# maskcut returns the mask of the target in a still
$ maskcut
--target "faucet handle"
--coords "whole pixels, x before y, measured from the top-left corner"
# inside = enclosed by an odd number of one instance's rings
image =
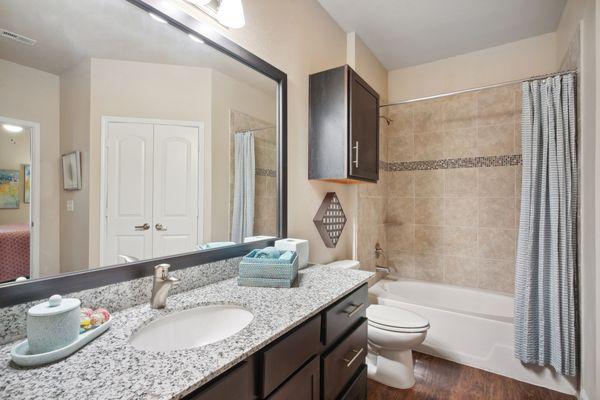
[[[170,264],[159,264],[154,267],[154,277],[156,278],[167,279],[169,274],[169,272]]]

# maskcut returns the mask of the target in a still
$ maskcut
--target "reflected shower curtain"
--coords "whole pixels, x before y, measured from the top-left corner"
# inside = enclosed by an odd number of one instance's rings
[[[245,237],[252,236],[253,232],[255,188],[255,162],[254,139],[253,134],[249,132],[237,133],[234,135],[235,147],[235,174],[233,204],[232,224],[231,231],[231,240],[237,243],[241,243]]]
[[[577,374],[578,362],[578,342],[576,233],[578,193],[576,147],[575,80],[573,73],[530,82],[523,83],[522,139],[523,158],[522,199],[516,265],[515,300],[515,354],[523,363],[551,366],[560,374],[573,376]]]

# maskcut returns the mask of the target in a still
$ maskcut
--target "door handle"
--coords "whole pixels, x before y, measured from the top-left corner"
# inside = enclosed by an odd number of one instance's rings
[[[364,303],[359,303],[361,304],[355,305],[354,304],[341,311],[344,313],[346,313],[348,318],[351,318],[357,313],[364,307]]]
[[[142,224],[144,225],[138,225],[134,227],[136,231],[145,231],[150,229],[150,225],[147,223]]]
[[[167,231],[167,228],[160,223],[158,223],[155,225],[155,229],[158,231]]]
[[[355,146],[353,146],[353,150],[355,150],[355,155],[353,163],[357,169],[359,166],[359,142],[357,141],[355,141]]]

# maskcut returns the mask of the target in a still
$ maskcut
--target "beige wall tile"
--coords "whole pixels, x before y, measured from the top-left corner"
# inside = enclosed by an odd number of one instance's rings
[[[429,254],[433,253],[438,254],[442,254],[443,250],[443,228],[439,226],[415,225],[414,242],[414,246],[415,254]]]
[[[479,168],[479,196],[515,196],[515,167],[511,166],[506,167],[489,167]]]
[[[479,198],[479,226],[483,227],[498,228],[515,228],[515,202],[514,197],[505,197],[499,198],[487,197]]]
[[[474,128],[476,123],[477,109],[477,101],[476,94],[472,93],[466,93],[447,98],[444,104],[444,125],[446,130]]]
[[[415,224],[434,225],[442,225],[444,220],[444,205],[443,198],[439,197],[434,197],[432,198],[417,198],[414,203],[414,220]]]
[[[474,227],[444,227],[443,232],[443,237],[444,253],[445,255],[465,257],[478,257],[478,229]]]
[[[477,134],[477,148],[478,156],[486,156],[509,155],[515,153],[515,140],[514,123],[511,121],[510,123],[498,125],[490,125],[478,127]]]
[[[521,197],[515,197],[514,202],[515,200],[515,228],[517,229],[517,233],[518,232],[520,220]]]
[[[413,132],[416,134],[427,132],[439,132],[443,130],[444,124],[444,113],[443,115],[444,104],[443,100],[433,100],[429,101],[425,101],[414,103],[413,116]]]
[[[392,137],[388,139],[388,156],[387,160],[391,162],[400,162],[413,161],[415,152],[414,137],[411,133],[406,135]]]
[[[415,224],[388,224],[386,227],[386,232],[387,246],[390,251],[407,251],[411,252],[414,250],[415,232]]]
[[[387,200],[385,223],[402,224],[413,224],[415,221],[415,210],[414,205],[415,201],[414,197],[388,197]]]
[[[444,198],[444,215],[445,219],[444,224],[450,226],[478,226],[478,199],[474,197],[457,197],[455,198]]]
[[[514,293],[514,274],[515,264],[514,260],[488,260],[484,259],[480,261],[479,268],[478,286],[483,289],[494,290],[509,293]]]
[[[415,254],[415,278],[432,282],[443,282],[444,269],[443,264],[443,256],[432,254]]]
[[[385,216],[385,204],[386,200],[382,197],[367,197],[362,199],[359,203],[359,208],[358,219],[360,224],[369,226],[372,225],[379,225],[383,224]]]
[[[445,170],[445,185],[444,192],[445,196],[450,197],[456,196],[465,197],[476,196],[478,187],[477,188],[478,181],[477,177],[478,173],[477,169],[473,168],[466,168],[464,169],[451,169]]]
[[[436,132],[428,132],[419,134],[414,136],[414,160],[420,161],[425,160],[433,160],[442,159],[444,156],[444,135],[442,131]]]
[[[449,256],[444,256],[444,282],[451,284],[464,286],[477,287],[478,281],[478,276],[479,260],[476,258],[469,258]]]
[[[483,90],[477,93],[478,126],[489,125],[494,125],[513,122],[514,121],[515,99],[513,89],[505,87],[500,87],[491,89]]]
[[[387,186],[388,196],[415,196],[415,172],[411,171],[402,171],[400,172],[391,172],[387,173],[388,175]]]
[[[477,148],[477,129],[473,128],[463,129],[446,131],[444,135],[444,158],[454,158],[473,157],[478,155]]]
[[[444,170],[431,170],[429,171],[414,171],[415,181],[415,196],[439,196],[443,195],[444,191]]]
[[[389,118],[393,120],[393,123],[387,128],[386,132],[390,137],[393,136],[408,134],[413,134],[413,110],[414,106],[410,104],[406,104],[404,105],[397,105],[386,107],[387,112]]]
[[[478,233],[479,245],[479,257],[493,259],[502,259],[509,260],[515,258],[516,250],[516,229],[500,229],[480,228]]]
[[[415,271],[414,254],[411,252],[404,252],[394,251],[389,253],[387,260],[392,273],[402,277],[413,278],[415,277]]]
[[[358,238],[357,255],[360,262],[373,258],[375,255],[375,245],[379,242],[383,248],[387,247],[386,232],[384,225],[376,226],[367,226],[359,225],[357,234]]]

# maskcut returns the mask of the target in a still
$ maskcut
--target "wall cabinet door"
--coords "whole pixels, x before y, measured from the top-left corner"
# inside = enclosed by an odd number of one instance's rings
[[[378,181],[379,159],[379,95],[354,71],[348,65],[310,75],[309,83],[309,179],[315,179],[346,183],[374,182]]]
[[[379,159],[379,103],[377,95],[360,76],[353,72],[349,76],[350,121],[349,134],[350,175],[352,178],[373,181],[378,181]]]

